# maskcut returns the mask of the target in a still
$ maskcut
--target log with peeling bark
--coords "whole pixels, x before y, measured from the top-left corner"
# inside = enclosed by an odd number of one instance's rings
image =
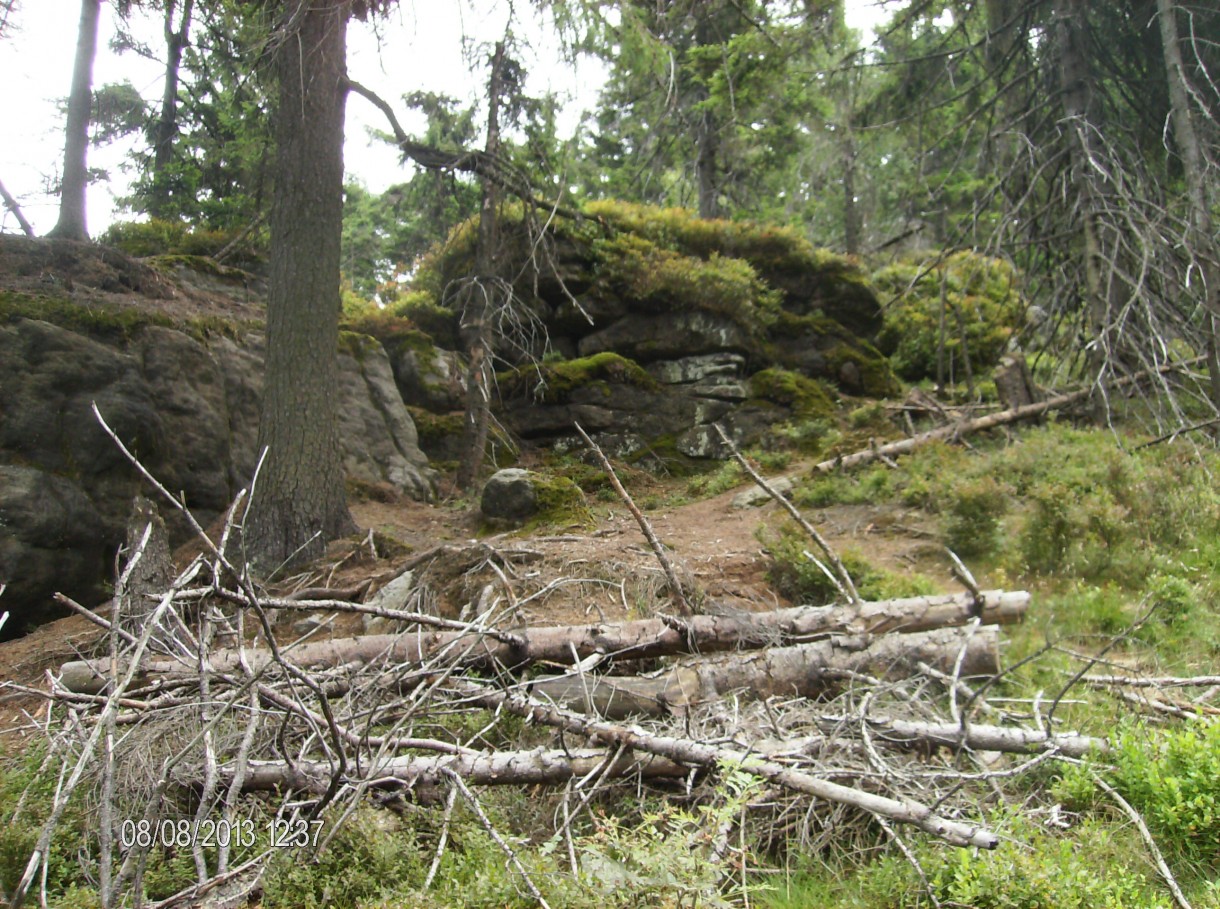
[[[398,756],[370,764],[361,770],[363,782],[378,781],[385,787],[406,787],[423,794],[445,786],[445,770],[459,774],[468,783],[479,786],[557,784],[594,774],[606,780],[638,775],[648,778],[685,777],[691,770],[681,762],[652,754],[594,748],[537,749],[426,756]],[[942,747],[1032,755],[1054,749],[1066,757],[1079,758],[1095,752],[1104,753],[1108,747],[1106,740],[1070,733],[1049,735],[1041,730],[969,724],[964,731],[956,724],[906,721],[881,717],[868,717],[864,721],[875,736],[873,745],[903,750]],[[329,784],[333,766],[327,761],[251,761],[242,774],[243,791],[294,789],[323,792]],[[752,753],[766,759],[784,759],[825,750],[830,739],[820,735],[789,740],[765,739],[751,744]],[[821,721],[835,724],[839,740],[854,727],[839,717],[824,717]],[[234,778],[234,768],[221,767],[221,774],[227,785]]]
[[[598,773],[611,779],[639,774],[647,778],[685,776],[690,768],[665,758],[647,754],[636,755],[624,749],[618,756],[603,749],[536,749],[523,751],[503,751],[472,754],[425,756],[398,756],[382,761],[373,761],[361,770],[363,781],[381,781],[384,786],[408,786],[416,792],[426,792],[447,787],[446,770],[456,773],[468,783],[476,785],[515,785],[556,784]],[[327,761],[251,761],[245,769],[241,785],[246,792],[292,788],[318,792],[326,791],[334,767]],[[230,783],[234,776],[233,768],[222,768],[222,778]]]
[[[613,624],[605,623],[520,629],[508,640],[496,640],[478,632],[420,630],[394,635],[373,635],[304,644],[282,651],[301,667],[326,667],[387,661],[399,664],[421,664],[447,652],[465,664],[519,667],[542,661],[565,665],[596,655],[628,659],[790,645],[833,634],[879,634],[892,631],[912,633],[969,623],[977,609],[973,593],[877,601],[854,607],[804,607],[729,616],[700,615],[680,619],[658,618]],[[1007,624],[1021,621],[1031,599],[1027,592],[986,591],[981,594],[981,616],[983,624]],[[59,683],[70,692],[96,693],[105,689],[110,674],[107,660],[65,662]],[[155,679],[192,679],[199,669],[194,661],[163,658],[145,662],[140,683]],[[235,650],[218,650],[210,656],[211,667],[220,672],[237,672],[240,657]],[[273,659],[265,649],[246,649],[247,664],[257,671]]]
[[[1035,754],[1053,750],[1068,758],[1082,758],[1092,753],[1107,753],[1110,747],[1105,739],[1068,732],[1049,734],[1043,730],[970,723],[939,723],[903,720],[898,718],[869,716],[863,719],[847,716],[821,716],[818,722],[840,733],[854,725],[866,724],[875,744],[882,744],[892,748],[926,749],[936,747],[1021,754]]]
[[[892,821],[913,825],[952,844],[994,849],[1000,841],[995,834],[977,825],[941,816],[928,806],[910,799],[896,799],[832,782],[742,749],[654,733],[573,713],[518,692],[505,692],[466,682],[462,687],[469,700],[489,709],[500,709],[538,725],[545,725],[635,751],[658,756],[679,763],[709,768],[720,766],[738,767],[779,787],[855,808]]]
[[[843,636],[801,645],[687,661],[656,677],[604,676],[576,673],[532,681],[528,689],[535,698],[604,718],[620,719],[633,715],[681,714],[688,709],[717,700],[733,692],[742,692],[751,698],[817,696],[839,686],[845,678],[860,674],[884,678],[909,677],[921,662],[947,673],[956,671],[962,676],[995,676],[999,671],[998,632],[993,626],[968,632],[961,629],[942,629],[910,635]]]

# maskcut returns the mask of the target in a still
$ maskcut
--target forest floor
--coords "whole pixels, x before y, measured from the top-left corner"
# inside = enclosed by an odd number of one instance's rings
[[[652,613],[664,582],[655,557],[627,509],[620,502],[596,502],[591,509],[594,522],[480,536],[478,510],[467,500],[453,498],[433,504],[410,501],[353,500],[353,516],[364,533],[332,545],[329,555],[268,591],[279,596],[307,586],[350,588],[369,580],[371,595],[419,556],[441,546],[436,558],[418,566],[435,586],[437,613],[454,618],[491,575],[469,577],[470,561],[450,556],[478,543],[507,552],[511,563],[521,563],[514,584],[519,599],[564,579],[568,580],[512,617],[508,624],[536,626],[634,619]],[[646,514],[680,573],[704,594],[704,607],[708,612],[759,611],[794,605],[774,590],[766,578],[770,562],[760,538],[786,518],[775,502],[736,508],[733,500],[751,485],[747,482],[710,498],[684,502],[685,480],[642,476],[648,496],[662,504]],[[918,509],[883,503],[832,505],[806,513],[836,550],[845,550],[896,574],[916,570],[946,592],[961,590],[936,539],[937,518]],[[24,637],[0,643],[0,662],[10,680],[31,687],[42,685],[46,672],[96,651],[105,632],[81,616],[70,616],[41,626]],[[0,737],[29,725],[29,715],[40,707],[38,699],[9,694],[0,699]],[[361,633],[360,616],[337,615],[321,633],[343,637]],[[365,541],[370,530],[393,551],[371,558]],[[189,540],[176,553],[180,569],[202,548]],[[795,462],[784,473],[800,472]]]

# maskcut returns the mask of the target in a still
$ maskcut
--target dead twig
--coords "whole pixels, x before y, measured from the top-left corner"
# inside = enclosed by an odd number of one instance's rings
[[[600,448],[577,422],[575,428],[607,474],[612,486],[633,516],[652,549],[668,581],[672,595],[685,616],[694,614],[683,585],[679,580],[662,544],[655,534],[649,521],[636,505],[620,481],[609,460]]]

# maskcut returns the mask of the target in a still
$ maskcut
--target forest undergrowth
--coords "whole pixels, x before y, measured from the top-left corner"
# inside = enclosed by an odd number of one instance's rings
[[[328,821],[320,850],[275,849],[261,882],[261,907],[532,906],[539,901],[524,881],[534,882],[552,907],[656,906],[995,907],[1175,906],[1156,853],[1191,906],[1220,908],[1220,730],[1212,704],[1220,679],[1204,680],[1220,651],[1220,624],[1214,615],[1220,542],[1219,457],[1185,439],[1149,445],[1147,437],[1053,421],[959,444],[935,443],[897,462],[847,474],[809,476],[802,466],[809,451],[755,452],[754,462],[798,478],[790,497],[816,525],[820,510],[852,504],[901,506],[961,558],[983,588],[1028,589],[1035,598],[1025,623],[1006,628],[1002,675],[966,702],[1027,725],[1107,738],[1110,752],[1080,759],[1048,755],[1029,760],[992,753],[930,753],[922,766],[879,764],[876,772],[955,774],[955,803],[964,803],[1002,839],[995,851],[947,846],[922,833],[816,802],[801,805],[736,766],[674,782],[588,789],[487,787],[474,803],[452,795],[437,805],[382,798]],[[63,778],[44,744],[15,749],[9,739],[0,774],[0,882],[8,893],[20,877]],[[49,906],[99,906],[96,793],[85,786],[69,802],[40,883]],[[503,713],[468,708],[428,717],[427,734],[488,749],[553,746],[555,734]],[[758,536],[770,559],[769,581],[794,603],[823,602],[835,596],[825,574],[806,558],[795,526],[779,523]],[[866,599],[927,594],[938,586],[928,575],[879,567],[863,545],[842,558]],[[190,849],[170,846],[151,850],[141,874],[149,900],[163,899],[190,885],[197,869]],[[748,485],[740,470],[727,467],[697,478],[673,478],[652,504],[665,509]],[[276,817],[269,799],[252,793],[239,802],[255,836],[232,850],[233,866],[269,847]],[[837,433],[809,427],[792,430],[826,449],[844,443]],[[863,431],[884,415],[874,408],[850,423]]]

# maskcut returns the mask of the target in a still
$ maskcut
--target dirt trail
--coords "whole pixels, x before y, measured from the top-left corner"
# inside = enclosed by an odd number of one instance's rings
[[[504,554],[501,563],[520,608],[502,615],[505,623],[538,625],[623,620],[653,613],[666,585],[655,558],[626,508],[618,503],[594,503],[595,527],[556,528],[526,537],[510,533],[476,539],[477,521],[469,510],[404,501],[395,503],[361,502],[352,505],[357,522],[403,544],[400,551],[373,559],[366,545],[349,541],[334,546],[329,557],[291,580],[289,586],[351,586],[369,577],[375,591],[420,554],[448,543],[450,553],[482,544]],[[770,589],[765,577],[769,560],[756,533],[760,525],[774,528],[787,518],[774,503],[743,509],[733,508],[733,500],[743,486],[712,498],[651,511],[648,516],[679,571],[706,593],[708,609],[757,611],[790,604]],[[958,589],[931,534],[934,526],[926,515],[889,505],[844,505],[806,511],[806,515],[838,550],[853,550],[874,564],[897,573],[917,571],[934,579],[945,591]],[[101,644],[102,631],[75,615],[41,627],[21,639],[0,644],[0,678],[31,686],[43,686],[45,672],[83,654],[92,655]],[[418,566],[419,576],[438,589],[435,611],[455,617],[488,586],[506,609],[502,583],[476,551],[475,558],[441,554],[434,563]],[[43,707],[37,698],[0,694],[0,732],[27,726]],[[359,634],[359,617],[339,615],[324,633]]]

